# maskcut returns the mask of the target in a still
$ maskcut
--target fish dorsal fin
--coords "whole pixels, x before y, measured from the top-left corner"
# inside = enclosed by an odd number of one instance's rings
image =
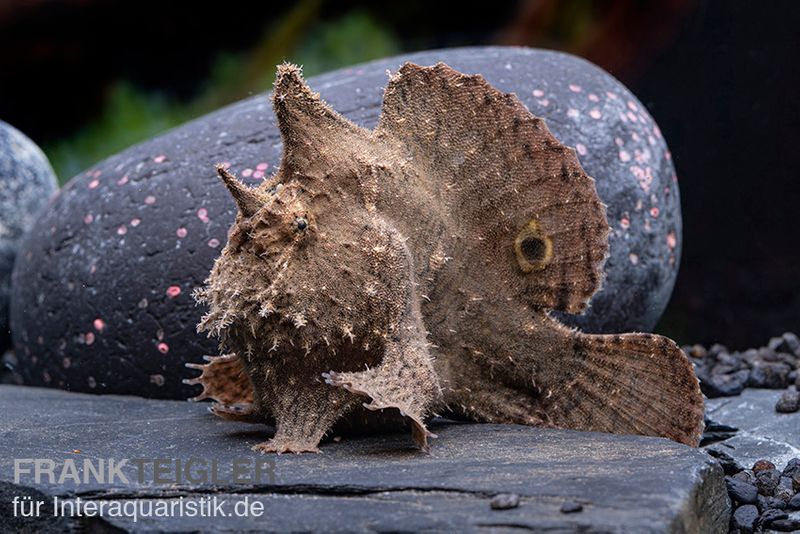
[[[312,91],[303,78],[301,68],[290,63],[284,63],[278,66],[272,97],[273,106],[284,147],[282,166],[297,169],[310,170],[316,165],[326,166],[326,161],[332,159],[341,159],[343,151],[356,140],[366,138],[366,132],[338,113],[320,98],[319,94]]]
[[[429,68],[407,63],[391,78],[386,90],[377,135],[395,138],[420,173],[437,182],[436,186],[458,226],[458,235],[470,266],[483,272],[496,272],[533,306],[575,313],[583,311],[602,282],[602,266],[608,251],[608,226],[603,205],[596,192],[594,182],[582,169],[573,150],[563,145],[550,133],[543,120],[532,115],[515,96],[495,89],[480,76],[462,74],[441,63]],[[500,264],[488,270],[487,263]]]

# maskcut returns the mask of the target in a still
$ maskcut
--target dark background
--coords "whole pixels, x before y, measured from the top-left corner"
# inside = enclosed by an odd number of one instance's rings
[[[480,2],[441,2],[410,0],[399,2],[340,1],[174,3],[148,0],[0,0],[0,118],[20,128],[44,148],[63,182],[92,163],[135,142],[229,102],[269,88],[275,63],[287,58],[303,64],[308,75],[391,54],[438,47],[489,44],[526,45],[569,51],[599,64],[625,83],[647,105],[670,145],[679,176],[684,214],[684,256],[673,298],[658,330],[683,342],[722,343],[736,349],[763,345],[769,337],[787,330],[800,331],[800,233],[797,220],[800,177],[793,160],[800,142],[800,31],[800,1],[684,0],[593,2],[586,0],[532,0]]]

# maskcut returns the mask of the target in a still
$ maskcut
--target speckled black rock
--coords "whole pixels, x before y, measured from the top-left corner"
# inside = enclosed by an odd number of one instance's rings
[[[11,338],[9,330],[9,308],[10,289],[13,266],[22,235],[32,226],[36,214],[57,188],[57,179],[46,157],[36,144],[18,130],[0,120],[0,353],[10,345]]]
[[[247,183],[254,184],[272,173],[280,160],[281,144],[267,95],[259,95],[214,113],[116,155],[71,180],[25,240],[13,296],[12,317],[21,373],[30,384],[64,387],[80,391],[130,393],[159,397],[184,397],[197,392],[179,382],[186,375],[182,364],[215,353],[216,343],[196,335],[194,327],[204,310],[195,307],[189,293],[203,281],[223,244],[234,215],[233,201],[214,175],[213,165],[225,161]],[[587,316],[568,320],[590,331],[648,331],[654,326],[669,298],[679,262],[681,224],[677,185],[673,166],[661,134],[642,104],[608,74],[581,59],[554,52],[516,48],[472,48],[420,53],[382,60],[312,78],[309,85],[336,109],[360,125],[372,127],[377,123],[387,69],[396,70],[405,60],[430,65],[440,60],[465,73],[481,73],[500,90],[515,92],[534,114],[544,117],[558,139],[575,148],[586,171],[597,179],[598,194],[607,203],[612,242],[604,289],[595,296]]]

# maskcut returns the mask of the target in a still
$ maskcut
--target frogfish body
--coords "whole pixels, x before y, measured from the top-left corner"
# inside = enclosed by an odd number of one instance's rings
[[[196,297],[209,308],[197,329],[218,337],[225,356],[210,358],[199,377],[187,381],[205,386],[200,398],[213,397],[212,412],[227,419],[275,424],[275,437],[254,447],[261,452],[316,452],[321,439],[336,425],[370,428],[407,422],[419,447],[428,448],[427,418],[436,412],[483,421],[657,436],[696,446],[703,428],[703,399],[690,362],[671,339],[649,334],[587,335],[561,325],[548,311],[582,312],[602,282],[609,230],[604,207],[573,150],[557,142],[542,120],[532,115],[515,96],[495,90],[480,76],[464,75],[441,63],[430,68],[407,63],[389,79],[377,128],[362,129],[335,112],[308,88],[296,66],[280,65],[272,98],[284,145],[282,164],[273,177],[254,189],[241,184],[221,166],[217,170],[239,208],[228,242]]]

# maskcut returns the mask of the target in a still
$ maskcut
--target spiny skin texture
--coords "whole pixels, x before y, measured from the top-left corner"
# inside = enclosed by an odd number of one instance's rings
[[[273,178],[255,189],[246,188],[223,168],[217,170],[240,209],[227,244],[197,298],[210,308],[197,329],[219,337],[222,349],[234,355],[211,361],[191,383],[203,383],[203,395],[219,401],[211,411],[224,418],[276,423],[276,436],[254,448],[263,452],[317,452],[319,441],[338,422],[370,428],[398,414],[408,421],[419,447],[427,449],[426,417],[437,411],[479,420],[660,436],[696,446],[702,430],[703,400],[690,362],[670,339],[648,334],[588,335],[566,328],[548,315],[548,310],[582,312],[602,281],[602,266],[607,253],[608,224],[592,180],[583,172],[573,151],[557,142],[540,118],[532,116],[514,95],[500,93],[478,76],[463,75],[442,64],[427,68],[407,63],[389,80],[379,126],[373,131],[359,128],[333,111],[306,86],[297,67],[287,64],[279,67],[272,99],[284,143],[283,163]]]

